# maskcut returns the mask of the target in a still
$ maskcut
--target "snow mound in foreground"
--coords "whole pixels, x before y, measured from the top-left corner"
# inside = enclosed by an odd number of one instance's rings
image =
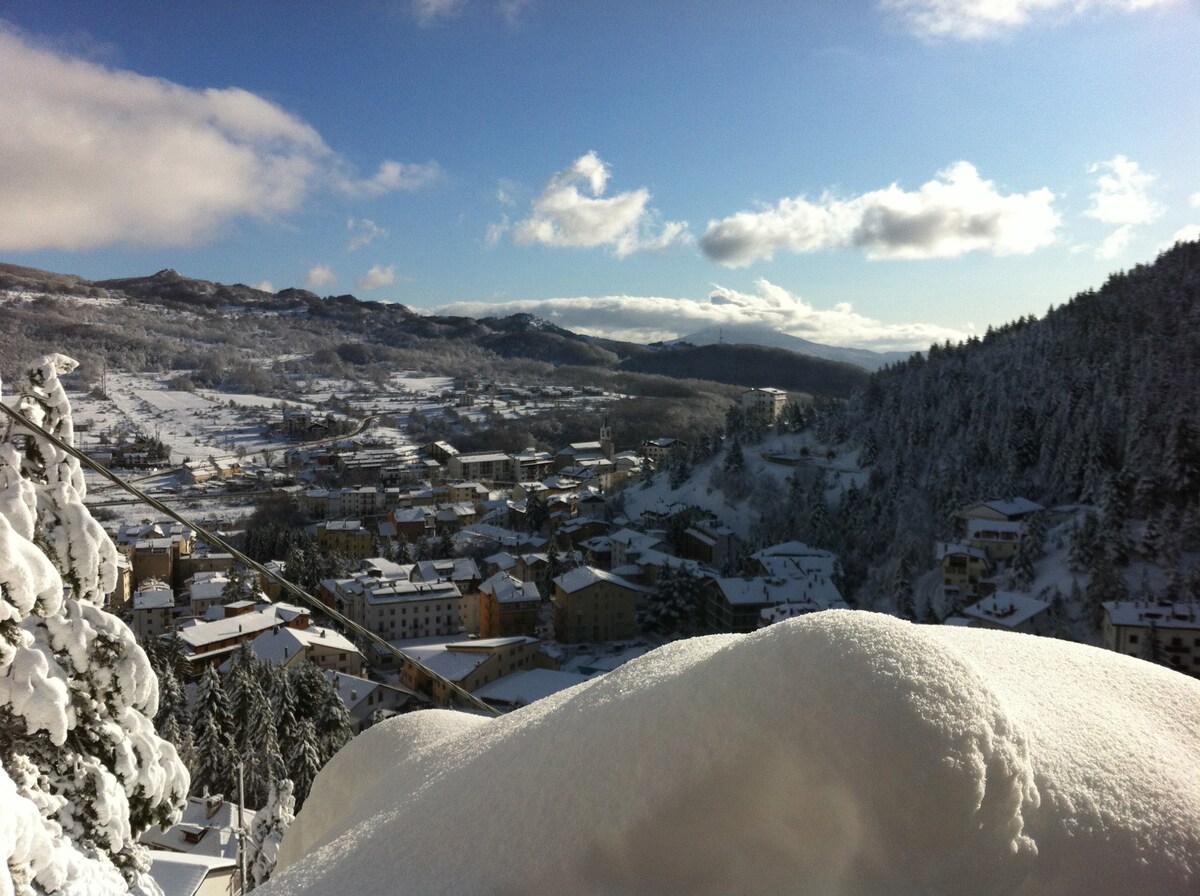
[[[919,626],[867,612],[833,611],[790,620],[749,635],[710,636],[671,644],[606,675],[494,721],[444,710],[410,714],[371,729],[348,744],[319,776],[308,802],[284,841],[277,873],[263,894],[371,893],[581,893],[1062,894],[1195,893],[1200,877],[1200,681],[1110,652],[1042,638],[981,630]]]

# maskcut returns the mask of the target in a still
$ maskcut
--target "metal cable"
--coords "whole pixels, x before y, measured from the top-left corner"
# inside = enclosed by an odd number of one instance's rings
[[[310,607],[329,616],[349,630],[401,662],[440,682],[454,695],[473,708],[497,717],[500,712],[454,682],[435,672],[418,660],[408,655],[378,635],[355,622],[336,609],[327,605],[281,575],[249,557],[203,526],[190,520],[170,507],[117,476],[102,465],[48,431],[24,417],[19,411],[0,401],[0,409],[21,427],[47,440],[76,459],[101,476],[137,498],[142,502],[179,523],[192,529],[209,544],[229,553],[246,566],[277,583],[291,595]]]

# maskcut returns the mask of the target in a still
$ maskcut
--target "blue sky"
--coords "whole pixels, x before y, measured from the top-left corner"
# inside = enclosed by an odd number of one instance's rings
[[[1188,0],[883,0],[879,2],[555,2],[544,0],[350,0],[340,3],[0,3],[0,260],[103,279],[174,268],[189,276],[281,288],[291,286],[470,314],[530,311],[577,330],[650,340],[719,325],[756,322],[819,341],[873,348],[919,348],[1034,313],[1200,232],[1200,10]]]

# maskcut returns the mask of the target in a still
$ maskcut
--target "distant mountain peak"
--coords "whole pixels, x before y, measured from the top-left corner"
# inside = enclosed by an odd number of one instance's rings
[[[877,352],[865,349],[826,345],[788,334],[764,325],[746,323],[711,327],[683,336],[666,344],[701,346],[719,344],[743,344],[785,349],[814,357],[851,364],[872,371],[894,362],[905,360],[913,353],[909,352]]]

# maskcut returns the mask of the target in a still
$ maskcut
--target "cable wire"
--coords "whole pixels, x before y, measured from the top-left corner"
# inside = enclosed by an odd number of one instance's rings
[[[329,616],[362,639],[394,657],[398,661],[443,684],[449,692],[468,706],[496,717],[500,712],[456,683],[437,673],[418,660],[408,655],[380,636],[355,622],[335,608],[328,605],[276,572],[244,554],[219,535],[192,521],[162,502],[122,479],[108,469],[73,446],[24,417],[18,410],[0,401],[0,409],[21,427],[47,440],[79,461],[99,475],[137,498],[143,503],[196,532],[205,542],[227,552],[247,567],[277,583],[289,594],[313,609]]]

